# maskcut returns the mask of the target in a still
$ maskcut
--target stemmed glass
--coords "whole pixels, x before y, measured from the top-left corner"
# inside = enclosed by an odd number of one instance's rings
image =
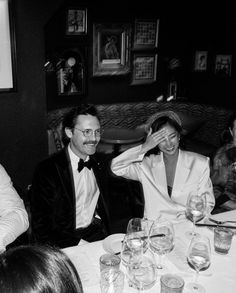
[[[174,246],[174,229],[172,223],[165,219],[158,219],[153,222],[153,223],[150,229],[149,236],[149,241],[150,249],[157,254],[159,259],[158,261],[157,268],[159,269],[163,269],[162,258],[162,256],[171,252]]]
[[[144,252],[147,250],[148,246],[148,238],[150,226],[150,221],[145,218],[133,218],[129,220],[127,227],[126,236],[127,234],[127,242],[131,249],[136,250],[141,244]]]
[[[211,212],[212,212],[215,206],[215,202],[210,196],[208,192],[205,192],[206,200],[206,207],[205,220],[208,221],[209,221],[210,215],[211,217]]]
[[[186,209],[185,213],[187,218],[191,220],[193,222],[193,226],[192,231],[186,233],[186,235],[189,239],[190,238],[196,235],[195,229],[196,227],[195,223],[201,220],[205,217],[206,209],[206,194],[204,193],[200,195],[199,195],[196,193],[190,193],[188,197],[186,205]]]
[[[187,258],[189,264],[195,271],[195,278],[194,282],[187,284],[186,289],[191,290],[189,291],[199,293],[203,293],[205,292],[205,288],[200,284],[198,282],[199,271],[205,269],[206,269],[210,266],[211,260],[211,256],[210,241],[208,237],[201,235],[197,235],[192,238],[188,251]]]

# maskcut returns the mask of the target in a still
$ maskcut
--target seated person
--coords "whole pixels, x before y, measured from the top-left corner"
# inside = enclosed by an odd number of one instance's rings
[[[236,209],[236,113],[230,117],[224,139],[224,143],[217,151],[214,157],[211,177],[213,185],[213,188],[216,200],[216,211],[224,212],[224,211]]]
[[[4,251],[8,245],[15,241],[17,237],[24,233],[29,227],[28,215],[25,208],[23,201],[18,194],[13,186],[11,179],[2,165],[0,165],[0,251]]]
[[[164,111],[156,114],[149,122],[149,133],[144,143],[128,150],[112,160],[111,169],[116,175],[131,179],[140,181],[143,188],[145,202],[144,211],[144,216],[151,220],[155,220],[162,212],[166,218],[170,218],[176,217],[177,213],[185,210],[186,201],[188,196],[192,191],[196,191],[200,194],[207,193],[207,200],[214,200],[212,185],[210,178],[209,158],[199,154],[182,150],[180,147],[181,131],[182,133],[181,121],[178,115],[172,111]]]
[[[33,236],[36,242],[43,243],[64,247],[77,245],[81,238],[89,242],[104,239],[108,234],[109,226],[108,211],[105,196],[107,192],[106,187],[106,162],[100,160],[95,152],[101,136],[101,128],[96,109],[91,105],[82,104],[68,112],[63,122],[63,128],[68,139],[68,144],[65,148],[46,159],[37,166],[32,182],[30,198],[32,229]],[[85,164],[84,167],[80,164]]]
[[[33,292],[42,293],[48,292],[55,293],[83,293],[82,285],[78,274],[74,266],[66,254],[57,248],[46,246],[42,246],[22,245],[8,250],[0,255],[0,292],[29,293]]]

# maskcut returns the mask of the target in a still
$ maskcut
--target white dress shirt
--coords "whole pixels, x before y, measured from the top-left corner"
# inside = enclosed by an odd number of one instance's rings
[[[74,182],[75,193],[76,205],[76,228],[87,227],[92,221],[95,210],[100,192],[98,187],[94,173],[92,169],[90,170],[86,167],[81,170],[81,172],[78,172],[78,163],[80,158],[74,154],[69,145],[68,147],[68,151],[71,163]],[[89,161],[89,156],[88,156],[85,161]]]
[[[166,218],[171,218],[176,217],[176,213],[180,211],[184,211],[188,195],[192,191],[197,191],[201,194],[207,191],[207,200],[214,200],[212,185],[209,175],[210,171],[209,166],[209,159],[206,157],[196,153],[179,150],[179,153],[171,197],[169,196],[168,192],[165,165],[162,152],[158,155],[145,156],[141,151],[141,144],[128,150],[112,160],[111,169],[114,174],[130,179],[141,181],[143,189],[145,202],[144,215],[149,219],[154,220],[161,214],[159,213],[165,214]]]
[[[28,215],[25,208],[23,201],[18,194],[14,188],[10,178],[6,171],[2,165],[0,165],[0,250],[3,250],[9,244],[13,242],[16,238],[27,230],[29,226]]]

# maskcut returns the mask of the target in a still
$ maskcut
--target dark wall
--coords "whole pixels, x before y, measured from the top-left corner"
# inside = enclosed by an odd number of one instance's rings
[[[226,106],[231,106],[235,103],[234,84],[235,76],[234,55],[231,77],[227,78],[218,77],[215,73],[215,54],[234,54],[235,50],[236,28],[236,11],[234,2],[228,1],[227,5],[219,6],[215,5],[207,6],[206,2],[198,1],[197,5],[178,1],[173,2],[148,0],[141,4],[137,4],[127,1],[120,1],[114,8],[110,1],[103,1],[80,1],[80,5],[88,7],[88,35],[84,37],[65,37],[65,28],[63,24],[65,20],[65,7],[79,2],[73,1],[66,1],[60,12],[53,17],[46,27],[46,50],[50,52],[57,51],[59,47],[82,47],[86,49],[87,87],[87,92],[86,96],[68,97],[61,97],[56,94],[55,88],[51,90],[51,80],[49,86],[47,104],[48,109],[60,108],[69,105],[75,105],[84,100],[94,103],[105,103],[146,100],[153,100],[162,94],[167,95],[167,83],[174,78],[178,83],[178,96],[185,97],[189,100],[201,103],[216,104]],[[152,85],[130,86],[131,74],[120,76],[94,77],[92,72],[93,60],[93,23],[113,22],[129,22],[134,29],[134,22],[136,18],[145,19],[154,18],[160,18],[159,42],[158,49],[157,81]],[[206,72],[193,72],[194,56],[196,50],[208,51],[208,64]],[[180,61],[180,67],[172,71],[168,70],[168,61],[177,57]]]
[[[31,0],[23,0],[19,1],[15,1],[15,14],[17,57],[17,91],[13,93],[0,93],[0,131],[1,135],[0,152],[0,162],[6,169],[16,186],[24,189],[31,181],[31,177],[36,163],[47,155],[46,118],[45,74],[43,70],[44,58],[44,42],[43,27],[48,20],[60,4],[60,0],[43,0],[39,1]]]

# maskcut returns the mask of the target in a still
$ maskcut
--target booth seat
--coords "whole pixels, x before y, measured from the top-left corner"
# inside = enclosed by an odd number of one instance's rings
[[[221,144],[222,131],[226,128],[229,118],[233,111],[228,109],[211,105],[201,104],[175,100],[170,102],[163,102],[149,101],[126,103],[100,104],[95,105],[97,109],[101,122],[103,128],[145,128],[145,124],[148,118],[157,112],[169,110],[174,111],[179,115],[182,122],[183,130],[183,137],[182,137],[185,148],[190,151],[194,151],[207,156],[212,157],[217,149]],[[48,147],[49,154],[56,152],[64,147],[62,129],[62,121],[64,116],[72,107],[67,107],[65,108],[49,111],[47,115]],[[113,149],[111,145],[108,145],[101,142],[98,147],[98,152],[110,153]],[[123,151],[126,147],[131,147],[129,144],[120,149]]]

